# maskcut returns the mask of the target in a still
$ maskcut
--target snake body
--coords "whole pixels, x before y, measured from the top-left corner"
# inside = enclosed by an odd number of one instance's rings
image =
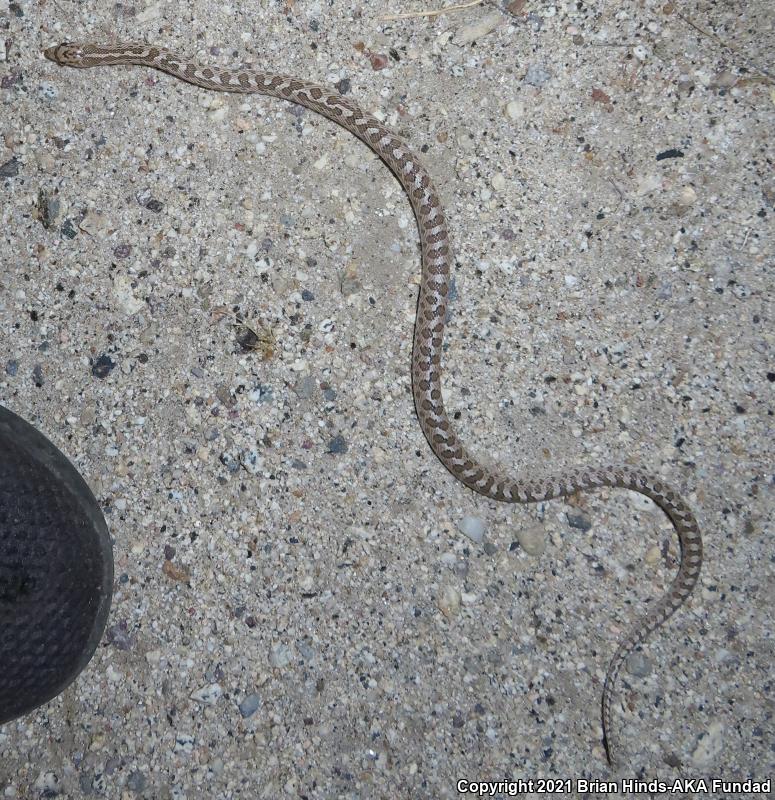
[[[372,115],[363,111],[356,103],[325,86],[291,77],[249,69],[231,70],[201,65],[163,48],[142,44],[114,44],[108,45],[65,43],[44,50],[45,57],[60,65],[83,68],[107,65],[136,65],[154,68],[191,84],[210,90],[239,93],[258,93],[297,103],[339,124],[362,141],[385,162],[399,180],[408,197],[417,220],[422,252],[422,271],[414,331],[412,362],[413,397],[420,426],[433,452],[454,477],[474,491],[493,500],[515,503],[535,503],[605,486],[632,490],[650,498],[667,514],[677,533],[681,552],[680,567],[667,593],[653,604],[622,639],[608,667],[602,695],[602,727],[607,756],[612,765],[616,759],[612,729],[612,704],[617,677],[627,656],[688,599],[698,581],[702,559],[702,539],[696,519],[688,505],[674,489],[640,469],[625,465],[582,468],[540,478],[511,478],[483,464],[467,452],[452,427],[442,401],[441,382],[442,343],[449,290],[450,269],[453,259],[445,214],[429,174],[409,146]]]

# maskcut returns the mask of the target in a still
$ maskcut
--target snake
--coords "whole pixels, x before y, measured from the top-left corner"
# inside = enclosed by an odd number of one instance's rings
[[[469,489],[494,501],[525,504],[542,502],[604,487],[631,490],[649,498],[669,517],[680,544],[679,568],[666,593],[651,604],[622,637],[607,668],[601,702],[603,745],[610,766],[618,764],[618,747],[613,727],[612,710],[617,678],[626,659],[688,600],[699,578],[702,561],[702,537],[695,515],[679,493],[663,480],[628,464],[580,467],[541,477],[512,477],[469,454],[453,428],[441,397],[442,345],[450,292],[450,273],[453,257],[446,217],[430,174],[406,142],[350,99],[324,85],[288,76],[250,68],[228,69],[204,65],[162,47],[142,43],[108,44],[66,42],[43,50],[46,58],[58,65],[77,68],[123,65],[150,67],[206,90],[236,93],[257,93],[296,103],[340,125],[368,146],[393,172],[408,197],[417,222],[422,256],[421,277],[417,300],[411,364],[412,393],[419,425],[433,452],[446,469]]]

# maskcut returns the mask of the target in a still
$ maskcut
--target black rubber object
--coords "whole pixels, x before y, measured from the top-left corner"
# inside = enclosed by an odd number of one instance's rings
[[[106,523],[94,495],[72,464],[47,438],[17,415],[0,406],[0,725],[34,709],[62,692],[89,662],[101,638],[109,612],[113,578],[112,548]]]

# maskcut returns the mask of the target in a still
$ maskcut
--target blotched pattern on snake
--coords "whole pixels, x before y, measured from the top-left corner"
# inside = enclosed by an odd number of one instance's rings
[[[617,487],[632,490],[652,499],[669,517],[680,540],[681,564],[667,594],[651,605],[620,642],[607,671],[602,700],[603,735],[609,760],[614,764],[615,756],[611,708],[617,676],[627,656],[686,601],[698,581],[702,558],[702,539],[695,516],[676,490],[641,470],[627,465],[582,468],[541,478],[511,478],[480,463],[466,451],[453,430],[441,399],[441,359],[452,255],[446,218],[429,174],[406,143],[352,101],[326,87],[300,79],[251,69],[232,70],[200,65],[163,48],[142,44],[116,44],[108,45],[65,43],[45,50],[45,56],[59,65],[83,68],[106,65],[136,65],[154,68],[194,85],[216,91],[265,94],[299,104],[336,122],[359,138],[389,166],[405,190],[417,220],[422,250],[422,271],[414,333],[412,364],[413,393],[419,424],[434,453],[453,476],[478,493],[495,500],[522,504],[543,501],[601,487]]]

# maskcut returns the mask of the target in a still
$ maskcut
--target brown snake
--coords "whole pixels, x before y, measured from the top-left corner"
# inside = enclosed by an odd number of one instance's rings
[[[359,138],[389,166],[408,195],[417,220],[422,250],[422,272],[415,323],[412,362],[412,387],[419,424],[434,453],[453,476],[475,492],[497,501],[520,503],[540,502],[603,486],[630,489],[652,499],[670,518],[680,541],[681,564],[668,593],[651,605],[622,640],[607,670],[602,699],[603,734],[609,762],[614,763],[611,710],[616,679],[627,656],[686,601],[698,581],[702,559],[702,542],[698,524],[691,510],[677,492],[657,478],[627,465],[583,468],[541,478],[512,479],[492,470],[468,454],[453,430],[442,402],[440,379],[442,347],[452,254],[445,215],[429,174],[404,141],[385,128],[382,123],[348,99],[326,87],[295,78],[249,69],[230,70],[200,65],[162,48],[141,44],[119,44],[105,45],[66,43],[46,49],[43,55],[57,64],[79,68],[128,64],[152,67],[187,82],[211,90],[242,93],[260,93],[297,103],[338,123]]]

